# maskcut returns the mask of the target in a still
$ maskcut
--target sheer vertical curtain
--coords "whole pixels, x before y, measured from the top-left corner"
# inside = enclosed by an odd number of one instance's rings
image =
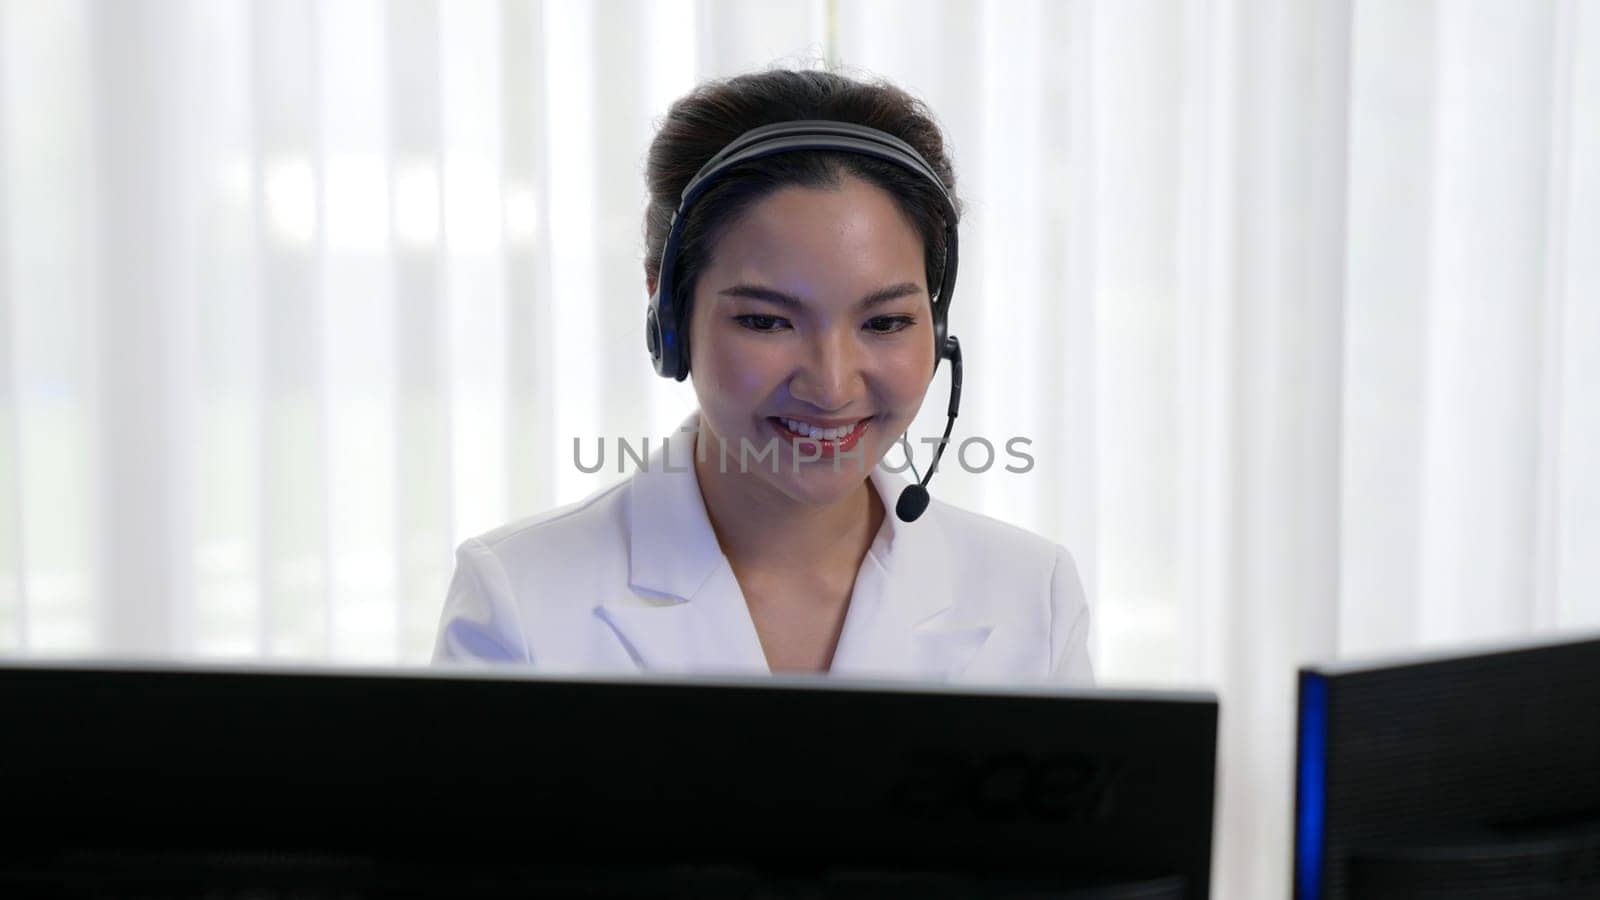
[[[944,472],[939,495],[1051,536],[1075,551],[1096,607],[1095,655],[1105,681],[1214,686],[1224,699],[1219,897],[1279,897],[1287,890],[1293,668],[1302,661],[1600,625],[1600,470],[1600,296],[1600,4],[1569,2],[849,2],[297,2],[0,0],[0,648],[11,654],[423,661],[457,541],[505,520],[579,498],[618,473],[582,474],[572,464],[573,438],[662,435],[694,404],[691,390],[651,375],[642,342],[641,159],[656,116],[699,78],[824,57],[896,80],[928,100],[948,129],[969,210],[954,326],[968,353],[968,398],[959,434],[1031,438],[1037,466],[1028,474]],[[933,401],[919,428],[935,435],[943,401]]]

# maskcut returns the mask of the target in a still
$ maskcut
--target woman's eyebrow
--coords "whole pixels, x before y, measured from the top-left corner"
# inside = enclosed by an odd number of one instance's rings
[[[799,297],[768,287],[743,283],[719,290],[718,295],[759,300],[790,307],[799,307],[805,304]],[[857,305],[862,309],[922,292],[922,288],[913,282],[903,282],[876,290],[864,297]]]

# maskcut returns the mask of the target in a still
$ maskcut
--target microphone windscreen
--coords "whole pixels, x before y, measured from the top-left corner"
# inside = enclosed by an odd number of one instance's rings
[[[926,509],[930,501],[930,495],[924,486],[920,484],[913,484],[906,487],[902,492],[897,502],[896,513],[900,520],[907,523],[914,522]]]

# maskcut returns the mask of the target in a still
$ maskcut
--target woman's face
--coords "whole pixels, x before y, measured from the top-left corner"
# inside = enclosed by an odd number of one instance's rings
[[[706,457],[717,464],[719,442],[728,449],[726,471],[755,476],[794,500],[822,506],[848,496],[912,421],[929,386],[935,361],[930,297],[927,291],[922,240],[884,189],[848,175],[837,189],[783,188],[750,208],[724,231],[696,285],[690,325],[691,372],[705,427]],[[770,456],[756,457],[776,444],[777,472]],[[742,469],[739,455],[741,444],[749,447]]]

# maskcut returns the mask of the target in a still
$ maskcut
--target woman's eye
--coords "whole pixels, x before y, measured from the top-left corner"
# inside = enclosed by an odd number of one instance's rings
[[[766,332],[775,331],[787,324],[783,318],[770,315],[753,314],[749,315],[734,316],[734,320],[744,327],[757,332]]]
[[[903,329],[910,326],[914,322],[913,317],[902,315],[874,317],[866,324],[869,331],[879,334],[889,334]]]

